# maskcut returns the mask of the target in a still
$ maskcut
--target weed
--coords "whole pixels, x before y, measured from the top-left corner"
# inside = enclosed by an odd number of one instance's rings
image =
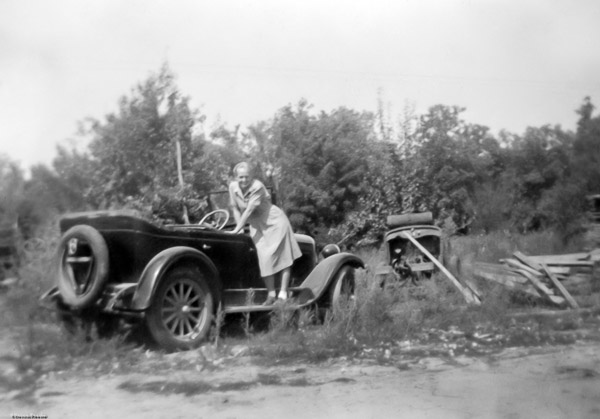
[[[214,335],[214,349],[218,348],[219,344],[219,340],[224,323],[225,319],[225,314],[220,301],[215,318],[215,325],[212,331]]]
[[[244,312],[243,315],[243,329],[246,336],[250,336],[252,332],[251,324],[250,319],[251,321],[251,316],[250,312]],[[251,288],[247,291],[245,305],[250,306],[254,305],[255,290]]]
[[[292,308],[293,303],[290,299],[283,302],[279,302],[275,304],[270,314],[270,328],[273,334],[277,335],[278,334],[292,328],[297,328],[298,324],[298,312]]]
[[[54,312],[39,305],[39,296],[54,285],[51,273],[55,247],[58,240],[57,229],[53,226],[43,233],[43,237],[26,241],[21,252],[20,280],[2,296],[1,311],[1,325],[13,333],[19,353],[15,363],[18,370],[24,376],[37,376],[51,372],[69,370],[81,371],[86,370],[98,374],[128,371],[137,364],[141,349],[132,344],[127,333],[108,339],[100,339],[100,333],[96,325],[89,324],[85,327],[74,327],[69,334],[59,325],[60,321]]]

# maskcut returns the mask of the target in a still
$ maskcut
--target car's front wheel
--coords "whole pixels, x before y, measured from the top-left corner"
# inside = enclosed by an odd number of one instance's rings
[[[329,291],[329,302],[331,307],[340,304],[340,302],[349,300],[354,297],[355,283],[355,268],[349,265],[343,265],[336,274],[331,284]]]
[[[167,273],[157,288],[150,307],[146,315],[146,326],[154,341],[162,347],[168,350],[184,350],[196,347],[205,339],[210,329],[213,313],[214,301],[205,277],[199,269],[190,267],[178,267]]]

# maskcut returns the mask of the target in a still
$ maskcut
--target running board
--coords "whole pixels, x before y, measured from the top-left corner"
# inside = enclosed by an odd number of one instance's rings
[[[251,288],[247,289],[230,289],[224,290],[222,304],[226,308],[225,312],[242,312],[247,310],[238,310],[238,308],[245,307],[262,307],[262,303],[267,299],[268,291],[266,288]],[[299,305],[304,305],[316,299],[310,288],[296,287],[290,287],[288,290],[289,298],[294,300]],[[262,310],[251,310],[254,311],[264,311]],[[266,311],[270,310],[268,307]],[[228,311],[230,309],[235,311]]]
[[[277,302],[274,304],[265,306],[261,305],[239,306],[227,306],[222,310],[226,314],[243,313],[264,312],[268,312],[277,309],[292,310],[296,310],[305,306],[306,305],[299,305],[294,301],[290,301],[286,303],[281,302]]]

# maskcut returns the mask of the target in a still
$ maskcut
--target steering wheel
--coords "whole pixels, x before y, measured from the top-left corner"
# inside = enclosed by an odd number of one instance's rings
[[[209,227],[213,228],[217,230],[221,230],[226,225],[229,220],[230,216],[228,211],[224,209],[218,209],[213,211],[212,211],[205,215],[198,223],[198,225],[205,225]],[[215,218],[211,222],[209,221],[211,218]]]

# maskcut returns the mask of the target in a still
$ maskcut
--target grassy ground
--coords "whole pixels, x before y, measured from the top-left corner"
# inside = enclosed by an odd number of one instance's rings
[[[220,356],[236,348],[255,357],[256,362],[292,362],[298,360],[318,362],[334,357],[370,357],[383,361],[398,353],[418,355],[419,351],[441,350],[444,354],[469,353],[475,355],[509,345],[531,345],[572,342],[580,337],[576,332],[587,319],[578,314],[553,319],[529,317],[521,319],[511,315],[516,309],[533,307],[537,303],[510,295],[504,289],[483,283],[477,284],[484,297],[483,304],[476,306],[466,305],[462,296],[445,277],[438,273],[415,288],[383,287],[374,281],[373,269],[382,259],[381,251],[363,251],[361,256],[369,268],[357,272],[355,297],[326,312],[313,308],[293,312],[282,306],[266,317],[250,316],[220,317],[207,345],[192,357],[177,357],[155,350],[150,350],[123,332],[111,338],[99,339],[94,331],[89,335],[82,333],[70,334],[61,329],[53,313],[39,306],[38,297],[52,285],[51,263],[57,238],[49,234],[45,240],[29,244],[25,250],[20,282],[1,294],[1,327],[18,342],[18,350],[13,360],[20,375],[32,377],[58,371],[86,371],[95,374],[117,372],[144,371],[150,359],[152,371],[195,368],[202,369]],[[474,260],[494,262],[518,250],[528,254],[564,253],[579,250],[576,242],[565,245],[549,233],[522,236],[495,233],[490,235],[453,238],[445,248],[461,260],[460,275],[469,279],[469,264]],[[18,384],[4,377],[0,382],[9,388]],[[597,316],[597,304],[586,316]],[[31,385],[31,380],[21,380],[22,385]]]

